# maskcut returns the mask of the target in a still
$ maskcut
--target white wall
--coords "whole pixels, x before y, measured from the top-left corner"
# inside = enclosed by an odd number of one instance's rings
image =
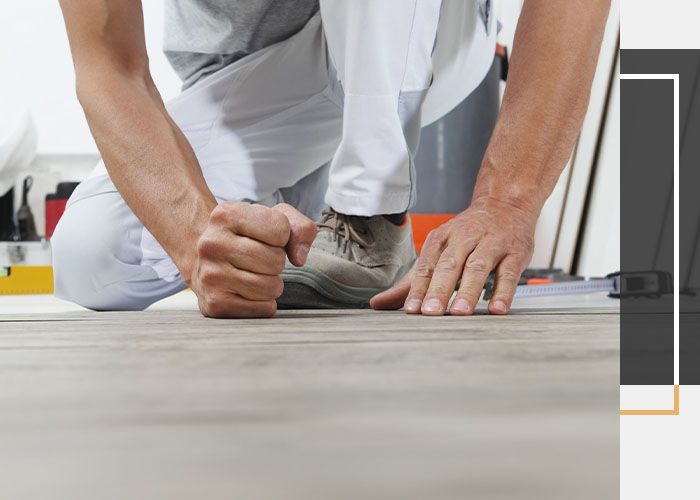
[[[620,270],[620,125],[619,60],[618,62],[605,124],[593,186],[589,203],[589,210],[583,234],[577,272],[587,276],[601,276]]]
[[[57,0],[18,0],[14,1],[3,1],[0,16],[0,98],[23,102],[30,110],[37,126],[39,138],[38,154],[76,154],[97,152],[84,119],[82,111],[75,98],[73,69],[66,34],[59,6]],[[163,26],[163,0],[148,0],[143,2],[147,43],[153,76],[163,96],[167,99],[177,94],[180,86],[179,80],[168,64],[161,50]],[[2,121],[0,116],[0,126],[12,126]]]

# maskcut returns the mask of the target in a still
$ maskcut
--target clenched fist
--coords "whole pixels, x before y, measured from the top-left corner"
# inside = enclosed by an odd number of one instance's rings
[[[272,208],[240,202],[222,202],[211,212],[207,226],[197,242],[197,258],[189,284],[197,296],[200,310],[205,316],[221,318],[272,317],[277,309],[276,300],[283,292],[283,283],[280,275],[285,265],[285,256],[295,265],[302,266],[306,260],[310,246],[316,236],[316,224],[289,205],[281,204]]]

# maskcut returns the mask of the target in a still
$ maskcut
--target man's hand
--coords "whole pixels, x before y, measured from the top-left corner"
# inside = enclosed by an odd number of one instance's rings
[[[285,255],[294,265],[303,266],[316,233],[315,224],[291,206],[283,204],[271,208],[239,202],[224,202],[216,207],[211,213],[208,224],[197,243],[197,259],[189,284],[197,295],[201,312],[206,316],[219,318],[270,317],[276,313],[276,300],[283,292],[283,282],[279,275],[285,266]]]
[[[403,306],[406,312],[411,314],[444,315],[457,282],[461,280],[458,292],[449,311],[452,315],[465,315],[472,314],[490,272],[495,270],[495,290],[489,305],[489,312],[493,314],[506,314],[510,308],[519,278],[532,256],[534,231],[537,214],[529,210],[493,199],[485,198],[475,200],[468,209],[430,233],[419,258],[410,273],[392,288],[374,297],[369,304],[376,309],[394,309]]]
[[[505,314],[509,310],[519,277],[531,258],[536,219],[572,152],[586,109],[609,8],[610,0],[594,0],[573,2],[569,0],[525,0],[516,31],[508,80],[500,113],[479,173],[470,208],[431,233],[412,272],[393,288],[373,298],[370,303],[376,309],[395,309],[404,305],[406,312],[433,315],[443,315],[456,283],[461,278],[460,288],[450,310],[451,314],[469,314],[473,312],[489,272],[495,270],[495,291],[489,305],[491,314]]]

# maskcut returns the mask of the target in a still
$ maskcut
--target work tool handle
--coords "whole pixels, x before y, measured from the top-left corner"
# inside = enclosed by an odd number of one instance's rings
[[[23,183],[22,198],[21,205],[25,207],[28,203],[28,194],[33,184],[33,178],[32,176],[28,176],[24,179]]]

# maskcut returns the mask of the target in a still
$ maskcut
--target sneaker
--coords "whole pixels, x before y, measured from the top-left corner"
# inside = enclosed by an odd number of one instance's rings
[[[324,211],[318,226],[319,231],[312,245],[305,265],[299,269],[288,262],[281,275],[284,281],[284,291],[278,302],[279,309],[300,308],[368,308],[370,298],[395,284],[412,266],[417,256],[413,242],[411,224],[407,215],[402,225],[394,224],[382,215],[368,217],[344,215],[329,209]]]

